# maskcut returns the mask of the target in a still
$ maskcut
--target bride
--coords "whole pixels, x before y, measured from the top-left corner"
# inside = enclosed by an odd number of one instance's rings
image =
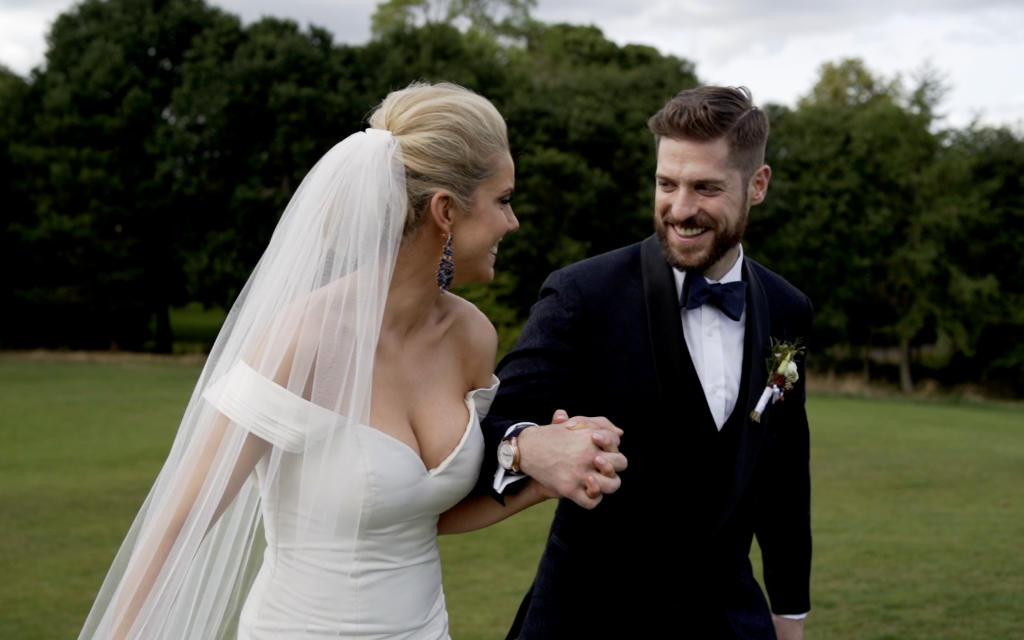
[[[484,449],[479,423],[496,392],[494,329],[479,309],[445,290],[463,282],[491,280],[500,240],[519,226],[511,206],[515,174],[503,118],[488,100],[452,84],[417,84],[390,94],[371,116],[371,128],[337,143],[311,170],[287,206],[267,250],[229,314],[196,387],[167,460],[106,578],[79,639],[289,639],[334,637],[435,639],[448,636],[436,534],[484,527],[552,495],[534,482],[501,505],[488,498],[463,500],[476,481]]]

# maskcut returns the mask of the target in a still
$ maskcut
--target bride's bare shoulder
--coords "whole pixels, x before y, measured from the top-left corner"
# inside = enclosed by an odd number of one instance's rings
[[[496,329],[484,313],[472,303],[458,296],[449,295],[453,319],[450,334],[467,370],[471,373],[474,387],[490,386],[490,377],[494,370],[498,341]]]

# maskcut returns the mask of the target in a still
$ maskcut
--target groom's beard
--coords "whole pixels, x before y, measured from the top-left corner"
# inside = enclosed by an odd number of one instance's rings
[[[722,226],[705,214],[701,213],[687,220],[684,226],[694,228],[708,228],[713,235],[711,247],[707,251],[693,252],[681,251],[670,243],[668,235],[670,231],[662,217],[655,214],[655,230],[663,253],[670,265],[679,270],[697,273],[703,273],[724,257],[726,253],[742,241],[749,219],[749,208],[744,200],[742,206],[743,212],[734,224],[726,224]]]

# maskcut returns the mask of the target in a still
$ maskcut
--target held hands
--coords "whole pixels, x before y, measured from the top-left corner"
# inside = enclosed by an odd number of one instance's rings
[[[612,439],[607,437],[603,434],[595,433],[591,435],[591,440],[600,448],[606,452],[615,454],[621,458],[622,466],[618,470],[626,469],[626,459],[618,450],[619,439],[624,434],[623,430],[615,426],[604,417],[577,417],[570,419],[564,410],[556,410],[552,420],[552,424],[560,424],[571,430],[589,429],[593,431],[602,430],[611,430],[618,438]],[[587,479],[586,494],[593,499],[599,499],[602,495],[615,492],[621,483],[617,476],[617,469],[605,456],[597,455],[594,459],[595,468],[604,476],[615,480],[614,486],[602,478],[600,483],[594,475],[588,475]]]
[[[540,493],[549,492],[549,497],[566,497],[590,510],[599,504],[605,494],[616,492],[622,482],[617,473],[627,467],[626,457],[618,451],[618,447],[623,431],[603,417],[569,417],[565,411],[555,411],[551,425],[527,428],[519,434],[518,441],[521,457],[520,466],[523,472],[536,480]]]

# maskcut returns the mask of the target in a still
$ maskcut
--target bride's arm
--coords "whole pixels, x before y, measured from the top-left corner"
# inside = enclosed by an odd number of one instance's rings
[[[121,594],[115,603],[113,639],[126,638],[137,619],[191,514],[195,510],[204,486],[210,475],[219,451],[230,433],[230,421],[219,413],[206,432],[187,455],[175,480],[169,501],[142,531],[133,556],[137,561],[127,569],[122,585]],[[230,475],[218,500],[215,510],[203,528],[205,535],[232,501],[258,461],[271,448],[268,442],[247,432]]]
[[[488,495],[470,495],[455,506],[440,515],[438,523],[438,535],[463,533],[480,529],[494,524],[545,500],[557,497],[531,478],[520,492],[505,498],[505,504],[502,505]]]
[[[176,472],[166,500],[158,506],[151,523],[147,522],[142,530],[122,582],[120,593],[114,601],[113,640],[124,640],[129,635],[191,517],[206,518],[191,525],[201,528],[204,537],[231,503],[259,461],[273,447],[270,443],[232,423],[223,413],[217,412],[186,453]],[[209,495],[205,500],[217,500],[215,509],[204,516],[200,502],[206,483],[215,481],[218,455],[232,455],[223,448],[238,436],[243,438],[226,481],[220,481],[223,486],[218,495]],[[284,351],[284,356],[274,375],[276,384],[286,384],[295,354],[295,344],[293,338]],[[249,359],[256,360],[266,349],[266,335],[261,337]],[[180,561],[188,563],[192,559],[182,557]]]
[[[493,525],[529,507],[549,499],[563,497],[548,489],[530,477],[520,492],[504,497],[504,506],[489,495],[470,494],[458,504],[440,515],[438,526],[439,535],[463,533],[480,529]],[[595,497],[602,494],[595,475],[591,475],[586,479],[585,490],[588,496]],[[606,460],[594,461],[598,473],[611,477],[615,476],[615,468]],[[570,423],[569,429],[596,429],[597,425],[582,418],[576,418],[579,422]],[[552,420],[553,424],[566,423],[569,419],[565,411],[557,410]]]

